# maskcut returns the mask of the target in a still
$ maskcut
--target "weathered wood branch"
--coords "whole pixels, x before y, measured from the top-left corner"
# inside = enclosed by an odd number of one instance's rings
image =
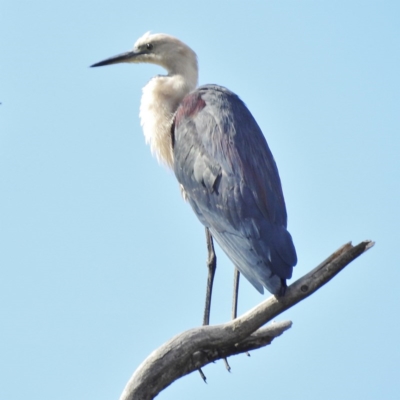
[[[279,336],[285,331],[291,327],[292,323],[291,321],[285,321],[281,322],[274,322],[266,327],[259,329],[239,343],[231,343],[228,345],[221,346],[220,348],[211,348],[196,352],[192,356],[191,361],[187,366],[187,374],[196,370],[210,363],[220,359],[243,353],[263,347],[270,344],[273,340],[275,338]]]
[[[258,329],[281,313],[309,296],[330,280],[352,261],[375,244],[371,241],[364,241],[355,246],[350,243],[345,244],[314,269],[289,286],[284,297],[270,297],[251,310],[236,319],[224,324],[212,326],[204,326],[188,330],[174,337],[152,353],[137,369],[127,384],[119,400],[151,400],[166,387],[179,378],[213,361],[250,350],[265,346],[291,326],[291,322],[274,323],[265,328]]]

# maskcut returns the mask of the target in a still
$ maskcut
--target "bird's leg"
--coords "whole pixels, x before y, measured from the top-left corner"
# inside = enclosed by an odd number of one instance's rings
[[[213,283],[216,269],[216,256],[214,248],[213,239],[210,232],[208,228],[205,228],[207,248],[208,252],[208,257],[207,261],[208,273],[206,295],[205,306],[203,320],[203,325],[209,325],[212,290]],[[206,377],[200,367],[198,370],[204,382],[206,383]]]
[[[236,319],[237,315],[238,296],[239,286],[240,276],[240,272],[235,266],[234,273],[234,288],[233,292],[232,311],[232,319]],[[231,368],[226,358],[222,359],[224,360],[225,366],[229,373],[231,370]]]
[[[239,291],[240,273],[240,272],[235,266],[234,277],[234,282],[232,308],[232,319],[236,319],[237,317],[238,296]],[[249,352],[246,352],[247,356],[250,356]]]
[[[208,274],[206,296],[204,314],[203,321],[203,325],[209,325],[212,290],[213,283],[216,269],[216,256],[214,248],[213,239],[210,232],[208,228],[206,228],[206,238],[208,254],[207,264],[208,270]]]
[[[236,319],[237,315],[238,296],[239,286],[240,276],[240,272],[235,266],[234,275],[234,284],[233,291],[232,310],[232,319]]]
[[[235,266],[234,273],[234,286],[233,290],[232,309],[232,319],[236,319],[237,315],[238,296],[239,286],[240,276],[240,272]],[[229,373],[231,370],[231,368],[226,358],[224,358],[224,360],[225,366]]]
[[[216,256],[212,236],[208,228],[206,228],[206,239],[208,254],[207,264],[208,270],[208,274],[206,295],[205,308],[204,310],[203,325],[209,325],[210,316],[210,312],[212,292],[213,283],[216,269]],[[230,372],[231,368],[226,358],[223,358],[225,365],[226,369]],[[199,367],[199,372],[205,382],[206,382],[204,374]],[[237,282],[237,287],[239,280],[238,278],[234,281]],[[237,293],[236,295],[236,309],[237,307]],[[238,277],[240,273],[237,269],[237,271]],[[235,290],[238,291],[238,288]]]

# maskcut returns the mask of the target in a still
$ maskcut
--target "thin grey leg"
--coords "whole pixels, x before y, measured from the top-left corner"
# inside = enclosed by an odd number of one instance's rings
[[[205,305],[203,320],[203,325],[209,325],[210,317],[210,313],[213,283],[216,269],[216,256],[212,236],[208,228],[206,228],[206,239],[208,254],[207,264],[208,270],[208,274]],[[239,270],[235,267],[234,282],[234,289],[232,311],[232,319],[236,319],[237,313],[238,292],[239,284],[240,274]],[[226,369],[230,372],[231,368],[226,358],[223,358]],[[198,370],[205,383],[206,381],[205,376],[201,369]]]
[[[234,286],[233,291],[232,312],[232,319],[236,319],[237,315],[238,295],[240,277],[240,273],[238,269],[235,267],[234,272]],[[225,366],[229,373],[231,370],[231,368],[226,358],[224,358],[224,360]]]
[[[239,270],[235,267],[234,274],[234,284],[233,291],[232,310],[232,319],[236,319],[237,315],[238,298],[239,284],[240,278],[240,274]]]
[[[234,276],[234,285],[233,292],[232,311],[232,319],[236,319],[237,317],[238,296],[239,290],[240,275],[240,271],[236,268],[235,267]],[[246,351],[246,355],[250,357],[250,353]]]
[[[210,317],[210,309],[211,305],[212,289],[216,268],[216,256],[214,248],[212,235],[210,233],[208,228],[206,228],[206,238],[208,254],[207,264],[208,270],[207,288],[203,320],[203,325],[209,325]]]
[[[206,239],[208,254],[207,265],[208,269],[208,273],[207,284],[205,305],[204,312],[203,321],[203,325],[209,325],[210,315],[211,300],[212,294],[212,289],[216,268],[216,256],[214,248],[213,239],[210,233],[208,228],[205,229],[206,235]],[[204,382],[206,383],[206,377],[200,367],[198,370]]]

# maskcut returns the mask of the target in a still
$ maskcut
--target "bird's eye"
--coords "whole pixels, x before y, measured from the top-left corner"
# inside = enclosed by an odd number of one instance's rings
[[[146,47],[148,50],[152,50],[153,49],[153,45],[151,43],[147,43],[146,46]]]

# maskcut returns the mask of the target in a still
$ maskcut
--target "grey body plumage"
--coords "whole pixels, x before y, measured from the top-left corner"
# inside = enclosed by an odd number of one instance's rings
[[[286,209],[279,176],[273,156],[259,127],[244,103],[235,94],[224,88],[214,84],[200,87],[185,97],[177,110],[173,132],[174,173],[185,191],[187,198],[200,221],[208,228],[221,247],[245,277],[262,293],[265,286],[273,294],[281,294],[285,286],[285,280],[291,277],[292,269],[297,260],[292,238],[287,230],[287,220]]]

